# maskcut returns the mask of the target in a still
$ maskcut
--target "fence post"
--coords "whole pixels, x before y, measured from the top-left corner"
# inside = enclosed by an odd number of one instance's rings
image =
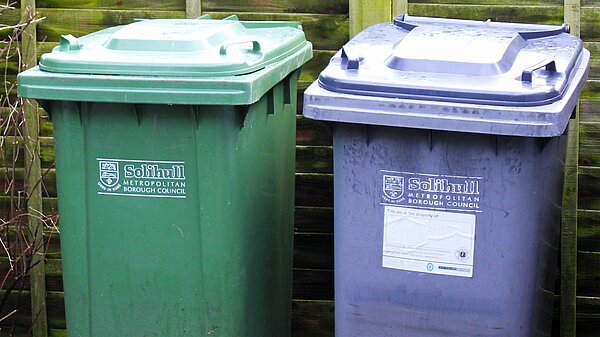
[[[374,24],[384,22],[391,22],[392,4],[392,0],[349,0],[349,37],[351,38],[367,27]]]
[[[37,103],[33,100],[23,99],[24,119],[23,134],[24,142],[25,174],[24,178],[26,187],[29,237],[28,238],[31,251],[30,272],[30,292],[32,315],[32,329],[31,336],[36,337],[46,337],[48,333],[46,305],[45,270],[45,260],[42,213],[42,178],[40,160],[39,135],[39,116]],[[37,40],[35,23],[31,23],[23,30],[21,38],[21,50],[23,70],[33,67],[37,64],[36,46]],[[21,0],[21,22],[25,23],[31,21],[35,15],[36,9],[36,0]]]
[[[408,0],[349,0],[349,37],[351,38],[367,27],[374,24],[384,22],[389,22],[397,15],[409,12],[408,11]]]
[[[198,17],[201,16],[201,12],[202,2],[201,0],[186,0],[186,18],[193,19]]]
[[[578,174],[579,140],[579,109],[577,106],[574,119],[570,121],[568,132],[567,154],[565,162],[565,179],[563,203],[563,211],[561,235],[561,281],[560,322],[560,337],[576,337],[576,293],[577,271],[577,220],[578,198]],[[580,14],[581,4],[580,0],[564,0],[564,21],[570,26],[572,34],[580,36]]]
[[[393,0],[392,3],[392,17],[394,17],[398,15],[408,13],[408,0]]]

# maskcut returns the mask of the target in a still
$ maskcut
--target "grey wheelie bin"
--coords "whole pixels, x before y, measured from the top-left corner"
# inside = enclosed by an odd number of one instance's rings
[[[336,336],[345,337],[549,336],[560,224],[566,130],[588,73],[590,55],[579,38],[568,34],[568,27],[411,17],[404,15],[391,22],[372,26],[355,37],[338,52],[316,82],[306,89],[303,114],[312,119],[334,122],[335,303]]]

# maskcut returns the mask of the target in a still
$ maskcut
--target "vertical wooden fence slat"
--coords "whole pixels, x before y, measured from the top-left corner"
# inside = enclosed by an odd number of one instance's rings
[[[349,0],[349,37],[351,38],[367,27],[374,24],[382,22],[390,22],[392,10],[392,0]]]
[[[392,17],[403,14],[408,13],[408,0],[393,0],[392,3]]]
[[[577,219],[578,197],[578,169],[579,147],[579,112],[577,107],[575,119],[571,120],[568,129],[568,141],[567,156],[565,162],[565,173],[562,226],[561,233],[561,281],[560,324],[560,331],[561,337],[576,337],[576,294],[577,272]],[[570,26],[572,34],[580,36],[580,0],[564,0],[564,20]]]
[[[188,18],[192,19],[201,16],[202,1],[200,0],[186,0],[186,18]]]
[[[29,243],[31,251],[31,268],[29,272],[31,292],[32,320],[32,337],[47,337],[48,333],[46,303],[45,273],[43,223],[41,219],[42,211],[42,180],[40,158],[39,135],[39,125],[38,104],[33,100],[24,100],[24,151],[25,159],[24,164],[26,173],[24,178],[28,197],[27,205],[28,217]],[[23,29],[21,41],[21,51],[24,70],[35,66],[37,62],[36,49],[37,39],[35,22]],[[36,8],[36,0],[21,0],[21,22],[27,22],[32,19],[35,14]]]

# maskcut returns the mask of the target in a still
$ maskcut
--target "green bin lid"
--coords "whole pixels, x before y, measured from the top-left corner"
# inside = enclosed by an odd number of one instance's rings
[[[42,55],[39,66],[19,74],[19,94],[24,97],[43,99],[124,102],[140,103],[227,104],[250,104],[259,99],[265,92],[307,61],[312,56],[312,46],[306,40],[300,24],[296,22],[243,22],[234,16],[221,20],[212,20],[205,17],[197,19],[170,19],[142,20],[123,26],[113,27],[78,38],[68,35],[62,36],[60,43],[52,52]]]

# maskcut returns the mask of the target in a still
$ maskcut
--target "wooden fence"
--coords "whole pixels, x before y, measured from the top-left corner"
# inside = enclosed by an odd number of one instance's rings
[[[411,15],[463,18],[467,19],[556,24],[569,21],[574,33],[580,32],[586,46],[592,53],[592,67],[590,78],[581,98],[579,122],[573,126],[571,156],[567,163],[567,174],[563,239],[561,297],[557,296],[555,327],[556,335],[575,336],[575,328],[579,337],[600,336],[600,1],[595,0],[349,0],[119,0],[21,0],[16,9],[2,12],[0,23],[18,23],[26,5],[35,7],[43,21],[22,39],[35,42],[26,55],[39,55],[55,46],[61,34],[82,35],[111,26],[130,23],[134,18],[181,18],[209,14],[216,19],[236,13],[241,20],[295,20],[301,22],[308,38],[315,47],[314,58],[305,67],[300,78],[298,112],[296,194],[293,308],[293,335],[297,337],[333,336],[333,240],[332,137],[326,124],[301,118],[302,92],[318,75],[333,54],[354,34],[369,24],[386,21],[406,9]],[[9,302],[19,311],[0,323],[4,326],[17,325],[17,335],[30,335],[32,312],[43,313],[34,326],[35,336],[66,336],[61,274],[59,236],[46,227],[45,234],[48,250],[40,272],[31,279],[34,311],[27,292],[11,296]],[[29,147],[38,152],[40,171],[32,158],[19,158],[15,171],[20,179],[43,174],[44,188],[39,190],[44,214],[56,213],[56,192],[53,165],[52,125],[42,112],[39,121],[39,139],[35,135],[35,126],[28,126]],[[5,82],[14,82],[19,67],[15,59],[0,62],[6,66]],[[11,147],[23,145],[16,139],[4,142],[2,164],[8,161]],[[0,264],[0,271],[6,273],[9,261],[4,256]],[[0,197],[5,212],[8,203],[7,197]],[[0,336],[9,335],[5,327],[0,332]],[[31,106],[28,113],[37,113],[35,106]],[[29,124],[38,119],[28,118]],[[36,192],[30,183],[30,192]],[[34,220],[31,226],[40,226]]]

